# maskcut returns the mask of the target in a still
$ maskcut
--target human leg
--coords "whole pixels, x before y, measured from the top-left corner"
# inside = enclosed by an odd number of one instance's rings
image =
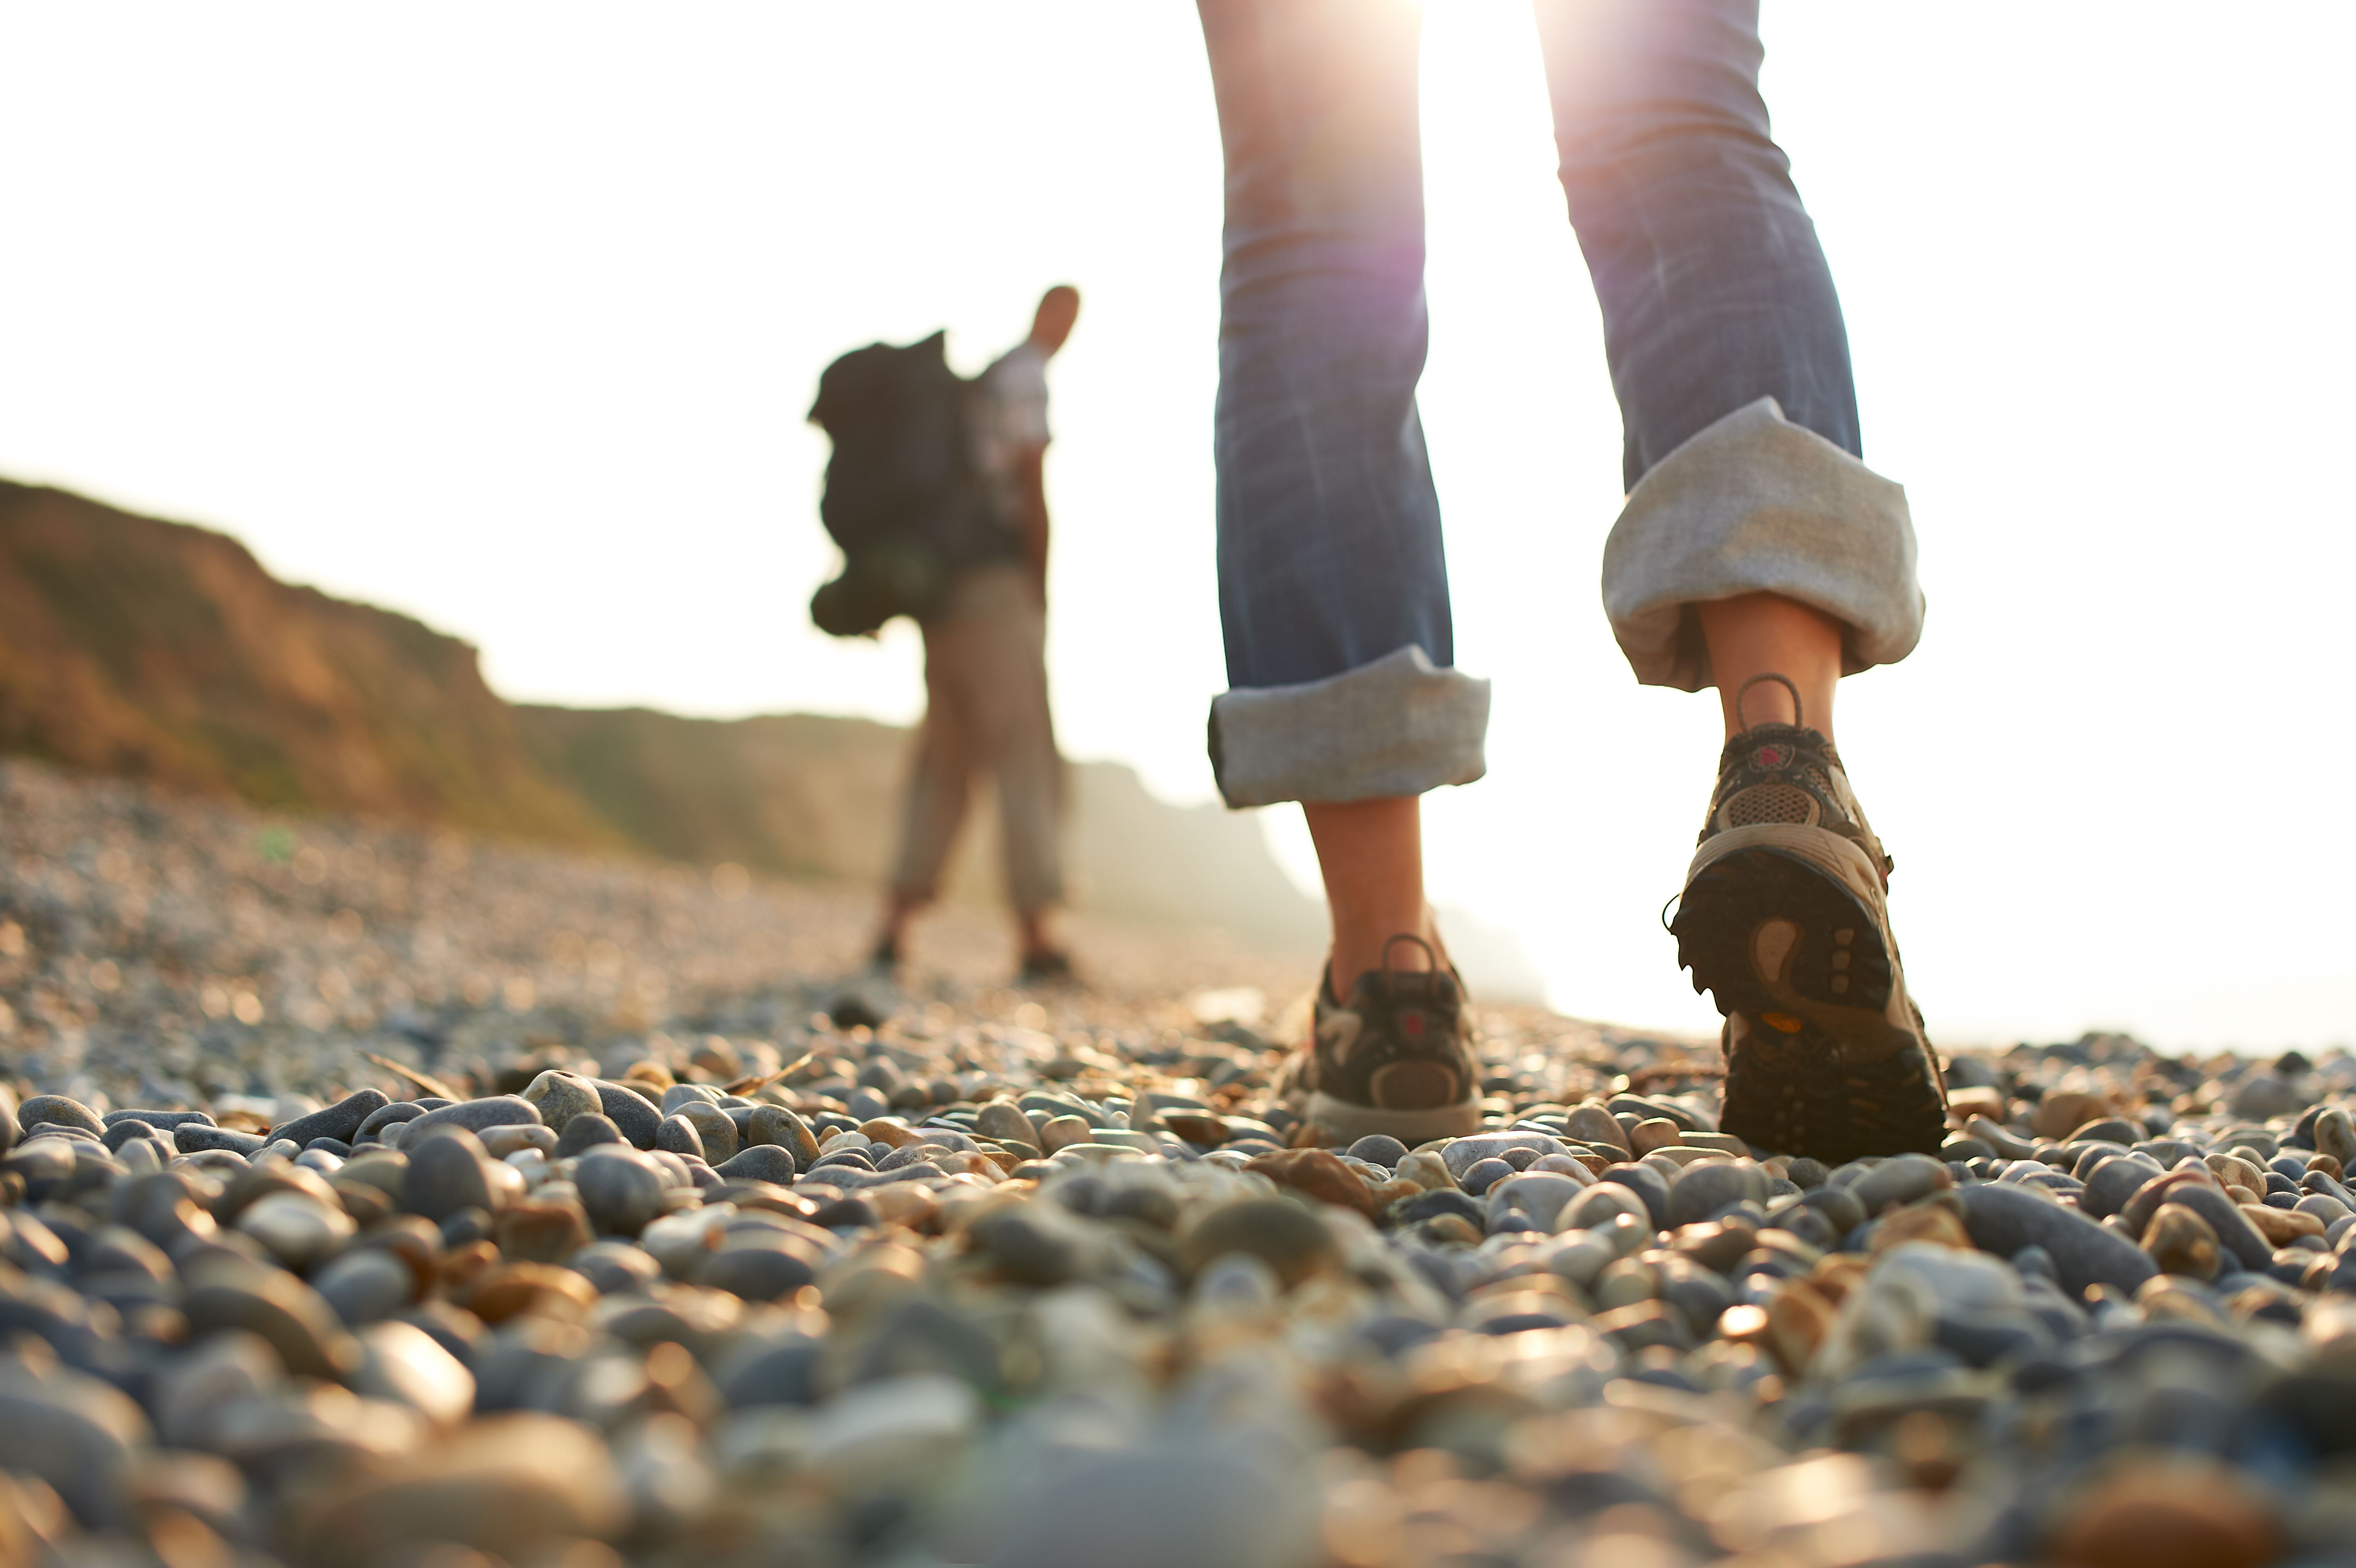
[[[1420,160],[1416,104],[1419,15],[1408,0],[1198,0],[1216,94],[1226,169],[1220,386],[1215,426],[1220,594],[1230,689],[1214,704],[1209,741],[1216,780],[1232,806],[1303,801],[1326,880],[1336,933],[1331,983],[1319,989],[1320,1040],[1349,1036],[1352,1076],[1326,1062],[1326,1085],[1381,1096],[1368,1063],[1389,1062],[1400,1108],[1454,1125],[1474,1087],[1453,976],[1431,975],[1415,798],[1426,790],[1480,777],[1488,688],[1455,669],[1439,512],[1414,398],[1426,351]],[[1423,1074],[1408,1058],[1447,1060],[1441,1071]]]
[[[1069,966],[1055,931],[1055,912],[1066,897],[1061,839],[1066,795],[1064,764],[1055,740],[1044,665],[1044,612],[1031,578],[1013,566],[986,568],[970,574],[959,602],[977,629],[960,674],[981,760],[995,777],[1004,888],[1014,915],[1022,969],[1027,976],[1044,977],[1068,973]]]
[[[1382,966],[1384,946],[1391,937],[1404,933],[1436,941],[1424,892],[1419,797],[1408,795],[1344,803],[1306,803],[1303,810],[1318,856],[1333,926],[1329,965],[1334,976],[1350,978]],[[1414,950],[1398,957],[1400,968],[1430,968],[1429,955]]]
[[[896,965],[904,953],[907,930],[915,916],[937,899],[941,879],[969,807],[976,755],[968,705],[953,674],[965,659],[966,628],[938,621],[925,628],[927,706],[914,748],[903,801],[898,853],[891,877],[884,914],[873,951],[878,966]]]
[[[1826,1157],[1937,1146],[1944,1111],[1935,1065],[1903,981],[1886,910],[1887,858],[1866,823],[1828,737],[1838,676],[1904,656],[1919,637],[1922,608],[1902,490],[1864,467],[1844,325],[1830,273],[1759,96],[1758,0],[1538,0],[1567,199],[1602,306],[1613,381],[1623,411],[1628,503],[1605,548],[1604,598],[1619,641],[1644,682],[1719,690],[1730,741],[1676,923],[1680,958],[1729,1019],[1726,1129],[1769,1147]]]

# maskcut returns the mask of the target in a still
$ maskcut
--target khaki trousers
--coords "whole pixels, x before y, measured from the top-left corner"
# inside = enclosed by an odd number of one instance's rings
[[[927,900],[938,895],[942,875],[968,810],[976,776],[987,773],[995,777],[1008,899],[1018,911],[1033,912],[1061,901],[1065,890],[1059,838],[1065,797],[1063,762],[1055,747],[1044,666],[1044,612],[1027,568],[1015,562],[969,570],[952,585],[944,610],[924,626],[927,710],[917,738],[904,807],[901,849],[892,885],[902,897]]]

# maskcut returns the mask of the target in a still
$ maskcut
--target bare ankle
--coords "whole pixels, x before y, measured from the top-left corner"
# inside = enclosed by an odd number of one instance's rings
[[[1400,796],[1341,803],[1305,803],[1304,814],[1318,852],[1334,932],[1329,968],[1333,987],[1344,997],[1360,975],[1383,967],[1386,945],[1402,934],[1433,940],[1423,889],[1419,797]],[[1389,956],[1395,969],[1423,969],[1431,965],[1428,953],[1414,942],[1392,944]]]
[[[1797,723],[1831,737],[1834,692],[1842,671],[1843,635],[1840,624],[1821,612],[1772,593],[1752,593],[1695,605],[1720,697],[1726,732],[1730,738],[1761,723]]]

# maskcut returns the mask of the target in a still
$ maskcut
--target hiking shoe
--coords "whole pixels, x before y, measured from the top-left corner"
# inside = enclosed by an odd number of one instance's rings
[[[1344,1146],[1374,1133],[1392,1136],[1411,1147],[1434,1138],[1472,1133],[1481,1126],[1480,1076],[1472,1051],[1461,978],[1421,937],[1400,934],[1386,944],[1383,968],[1358,976],[1345,1006],[1333,992],[1330,965],[1321,980],[1314,1003],[1312,1037],[1287,1061],[1277,1085],[1278,1095],[1330,1142]],[[1430,971],[1403,971],[1389,966],[1390,948],[1405,942],[1422,946],[1435,965]]]
[[[1018,987],[1076,985],[1076,976],[1069,955],[1059,950],[1046,949],[1024,955],[1016,982]]]
[[[1829,739],[1800,725],[1767,724],[1745,729],[1725,745],[1717,788],[1671,930],[1697,991],[1708,991],[1727,1020],[1721,1042],[1728,1061],[1721,1129],[1762,1148],[1840,1163],[1863,1156],[1937,1150],[1946,1136],[1944,1088],[1919,1013],[1908,996],[1885,900],[1890,860],[1865,821]]]

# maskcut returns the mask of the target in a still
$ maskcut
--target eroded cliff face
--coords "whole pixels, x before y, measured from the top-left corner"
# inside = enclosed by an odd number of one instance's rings
[[[519,736],[512,709],[484,684],[475,648],[407,617],[277,581],[234,539],[204,529],[129,515],[64,492],[0,483],[0,747],[85,769],[134,775],[287,809],[383,815],[571,843],[618,845],[621,840],[573,792],[545,776]]]
[[[889,864],[908,733],[869,721],[790,714],[718,722],[643,709],[586,710],[508,704],[484,683],[475,648],[405,616],[275,581],[236,539],[206,529],[131,515],[65,492],[0,482],[0,750],[298,812],[360,814],[438,823],[481,832],[828,880],[876,881]],[[1323,919],[1273,864],[1253,818],[1156,800],[1125,766],[1076,765],[1070,840],[1076,901],[1085,907],[1187,926],[1221,926],[1248,940],[1309,948],[1322,937]],[[988,897],[995,886],[995,832],[982,800],[950,886],[958,896]]]

